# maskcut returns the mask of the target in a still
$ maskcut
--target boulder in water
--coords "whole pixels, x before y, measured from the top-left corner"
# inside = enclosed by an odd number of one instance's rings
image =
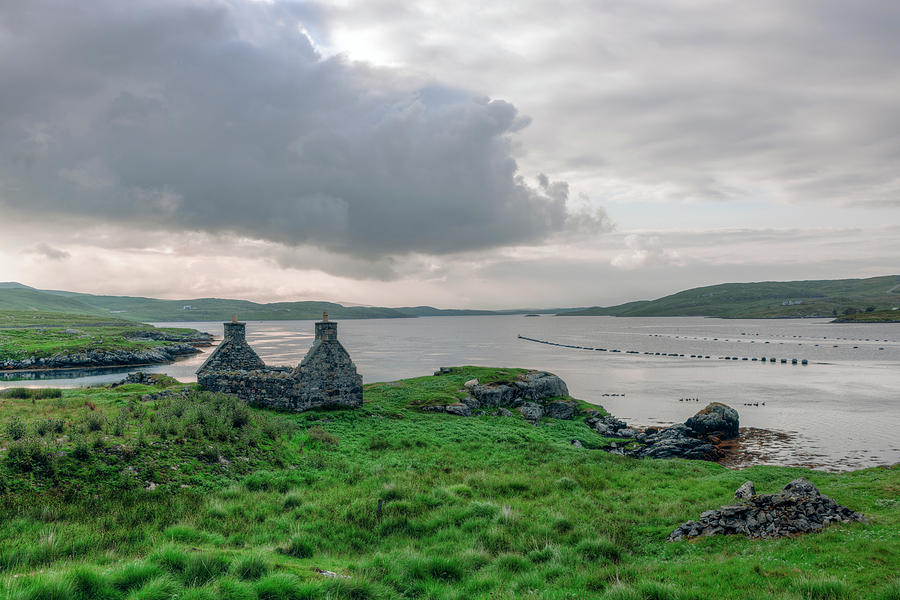
[[[707,436],[714,435],[723,439],[730,439],[738,436],[739,426],[739,417],[736,410],[721,403],[712,402],[684,423],[698,436]]]

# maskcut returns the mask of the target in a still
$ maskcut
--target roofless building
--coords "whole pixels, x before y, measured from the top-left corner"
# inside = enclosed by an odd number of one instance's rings
[[[315,341],[305,357],[297,367],[268,367],[246,341],[246,325],[234,317],[230,323],[224,323],[224,338],[222,342],[197,371],[198,382],[203,390],[233,394],[251,404],[285,410],[302,411],[322,407],[358,407],[362,405],[362,376],[358,374],[349,354],[337,338],[337,323],[329,320],[325,311],[322,321],[315,323]]]

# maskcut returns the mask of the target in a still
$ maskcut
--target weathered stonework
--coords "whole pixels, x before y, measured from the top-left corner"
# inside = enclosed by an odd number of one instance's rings
[[[266,365],[246,341],[245,337],[246,331],[246,324],[237,322],[224,323],[224,337],[222,342],[203,364],[198,371],[198,376],[205,372],[234,371],[247,371],[264,369]]]
[[[285,410],[302,411],[323,407],[358,407],[362,405],[362,379],[346,350],[337,339],[337,323],[328,321],[326,316],[315,327],[315,342],[298,367],[267,367],[245,340],[245,323],[225,323],[225,337],[222,343],[197,371],[199,385],[206,390],[234,394],[251,404]]]

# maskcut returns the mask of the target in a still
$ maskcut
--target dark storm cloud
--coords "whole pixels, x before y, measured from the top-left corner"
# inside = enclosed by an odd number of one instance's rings
[[[5,2],[0,7],[0,82],[0,204],[23,212],[70,215],[131,225],[236,234],[291,245],[309,244],[334,252],[373,257],[410,252],[439,253],[536,241],[583,222],[567,212],[568,185],[544,178],[537,186],[527,183],[518,172],[508,136],[528,124],[512,104],[437,85],[394,69],[376,68],[338,58],[323,59],[300,29],[306,19],[312,32],[318,24],[309,6],[215,1],[95,1],[75,4],[32,0]]]

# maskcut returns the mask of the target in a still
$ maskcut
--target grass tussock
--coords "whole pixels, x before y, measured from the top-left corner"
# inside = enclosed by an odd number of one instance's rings
[[[28,388],[20,387],[18,388],[11,388],[4,390],[0,390],[0,398],[21,399],[54,399],[62,397],[62,390],[50,388]]]
[[[770,467],[734,472],[706,462],[633,460],[570,445],[570,439],[592,440],[593,433],[578,419],[534,426],[517,417],[461,417],[422,412],[415,407],[435,395],[451,394],[470,378],[492,376],[489,370],[462,368],[449,375],[367,386],[363,409],[284,414],[250,408],[235,399],[171,386],[171,395],[146,401],[147,385],[64,391],[62,397],[32,404],[29,398],[4,398],[0,408],[0,588],[8,598],[221,598],[225,599],[342,598],[598,598],[655,600],[834,599],[858,597],[900,600],[898,552],[900,473],[886,468],[839,474]],[[750,478],[761,492],[774,491],[801,474],[811,479],[824,493],[870,517],[871,524],[835,525],[818,534],[756,542],[738,536],[669,543],[664,539],[677,524],[731,501],[734,489]]]

